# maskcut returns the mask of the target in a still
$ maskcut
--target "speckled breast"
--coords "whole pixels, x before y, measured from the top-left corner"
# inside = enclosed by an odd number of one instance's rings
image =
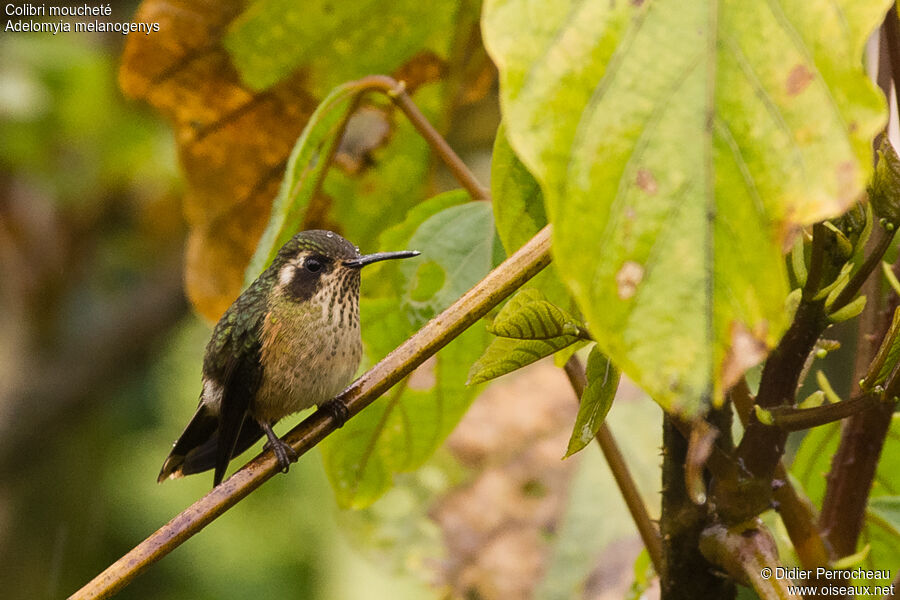
[[[273,422],[295,412],[327,401],[339,393],[349,384],[359,365],[362,352],[360,334],[358,301],[354,298],[344,298],[342,302],[336,301],[335,295],[323,290],[308,301],[300,304],[283,297],[276,297],[264,322],[262,336],[262,364],[266,366],[263,372],[260,388],[251,411],[257,419]]]

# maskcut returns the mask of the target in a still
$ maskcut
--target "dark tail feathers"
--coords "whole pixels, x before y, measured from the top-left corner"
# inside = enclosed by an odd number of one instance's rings
[[[158,483],[170,478],[176,478],[209,470],[216,467],[217,450],[219,441],[219,418],[202,403],[182,434],[175,443],[158,476]],[[232,455],[236,456],[243,452],[263,436],[264,432],[254,419],[245,416]],[[214,486],[220,482],[215,481]]]

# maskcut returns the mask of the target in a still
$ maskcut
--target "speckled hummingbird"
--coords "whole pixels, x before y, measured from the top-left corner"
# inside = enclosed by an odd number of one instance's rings
[[[347,419],[347,407],[333,399],[349,382],[359,366],[362,350],[359,317],[360,268],[381,260],[415,257],[420,252],[406,251],[360,255],[357,247],[334,232],[319,230],[299,232],[281,248],[270,266],[238,297],[217,323],[206,349],[202,372],[202,389],[198,409],[163,464],[157,481],[215,469],[214,486],[222,481],[229,461],[265,435],[284,472],[297,457],[292,447],[278,438],[271,427],[279,420],[295,412],[316,405],[331,412],[341,424]]]

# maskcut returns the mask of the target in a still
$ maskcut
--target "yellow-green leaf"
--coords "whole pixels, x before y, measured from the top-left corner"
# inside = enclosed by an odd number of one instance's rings
[[[425,3],[412,0],[401,0],[378,5],[370,0],[359,2],[297,2],[293,0],[259,0],[250,4],[243,14],[231,23],[224,41],[234,63],[244,80],[257,89],[265,89],[303,66],[315,92],[325,90],[341,82],[375,73],[390,73],[420,52],[426,51],[447,58],[452,47],[453,32],[461,20],[472,18],[471,9],[456,0],[439,0]]]
[[[705,399],[721,400],[726,388],[776,344],[787,325],[784,303],[789,290],[782,250],[795,228],[842,213],[859,197],[871,172],[871,141],[886,120],[885,101],[863,72],[862,53],[866,39],[882,18],[890,1],[827,0],[768,2],[721,0],[629,2],[578,2],[574,0],[488,0],[482,20],[485,43],[501,74],[501,108],[511,147],[541,185],[548,215],[554,226],[554,265],[574,296],[601,350],[664,407],[692,417],[707,409]]]

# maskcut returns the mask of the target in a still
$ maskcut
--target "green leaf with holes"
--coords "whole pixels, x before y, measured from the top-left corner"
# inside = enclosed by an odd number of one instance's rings
[[[415,469],[428,459],[457,424],[477,393],[477,388],[465,386],[468,368],[486,346],[489,335],[482,327],[474,326],[463,333],[418,370],[321,443],[325,467],[339,504],[344,507],[362,508],[372,503],[391,486],[395,474]],[[382,248],[415,248],[423,253],[408,265],[396,261],[382,270],[362,275],[386,280],[397,286],[378,297],[363,298],[361,305],[361,324],[367,360],[373,362],[380,359],[486,275],[496,260],[496,241],[490,205],[484,202],[465,202],[465,192],[452,191],[430,199],[414,208],[405,221],[385,231],[382,236]]]
[[[620,377],[620,373],[606,356],[602,354],[595,346],[589,355],[586,368],[587,384],[580,400],[579,409],[572,435],[565,456],[568,457],[582,449],[593,440],[605,420],[617,391]]]
[[[890,1],[827,0],[772,2],[721,0],[630,2],[581,2],[574,0],[487,0],[482,21],[485,43],[501,74],[501,108],[510,145],[540,184],[553,229],[554,265],[572,293],[602,351],[665,407],[689,417],[698,415],[749,367],[761,360],[786,329],[784,302],[789,292],[782,250],[798,226],[840,214],[860,196],[871,173],[871,142],[886,120],[885,101],[865,75],[861,59],[866,39],[882,19]]]

